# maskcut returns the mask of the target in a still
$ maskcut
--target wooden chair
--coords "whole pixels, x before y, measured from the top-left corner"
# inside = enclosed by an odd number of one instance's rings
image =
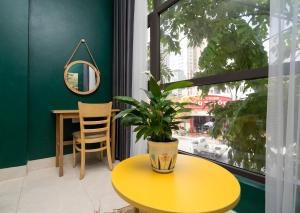
[[[79,113],[80,127],[80,131],[73,133],[73,167],[75,167],[76,161],[76,151],[81,152],[81,160],[80,175],[80,179],[83,179],[85,174],[85,152],[101,152],[100,157],[105,149],[106,150],[109,169],[112,170],[112,165],[110,143],[110,127],[111,115],[112,103],[100,104],[87,104],[78,102]],[[99,147],[88,147],[91,146],[97,146],[92,144],[97,144]]]

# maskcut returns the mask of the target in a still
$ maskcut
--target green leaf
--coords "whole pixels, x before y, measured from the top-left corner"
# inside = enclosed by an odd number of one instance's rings
[[[170,123],[172,119],[170,118],[172,117],[164,117],[163,120],[164,121],[167,123]]]
[[[145,127],[141,129],[137,132],[136,137],[136,141],[134,142],[138,142],[145,133],[147,130],[147,128]]]
[[[183,120],[191,118],[191,116],[179,116],[181,117],[177,117],[177,119],[183,119]]]
[[[162,93],[161,95],[161,90],[159,86],[155,80],[155,79],[151,77],[149,81],[149,89],[152,94],[157,97],[161,97]]]
[[[139,105],[141,107],[145,109],[148,109],[150,106],[148,103],[142,100],[141,101]]]
[[[177,113],[190,112],[191,110],[191,108],[184,108],[177,110]]]
[[[135,115],[129,113],[128,115],[127,113],[127,115],[123,117],[121,121],[123,125],[128,126],[135,125],[139,125],[143,124],[143,122],[142,118]]]
[[[122,111],[117,114],[114,118],[115,120],[122,117],[126,116],[127,114],[132,112],[132,111],[136,109],[126,109]]]
[[[149,99],[153,99],[154,97],[152,93],[153,92],[147,91],[149,90],[142,89],[145,93]]]
[[[153,132],[157,135],[161,132],[162,129],[158,126],[156,126],[153,128]]]
[[[131,97],[125,96],[116,96],[113,98],[120,102],[128,104],[133,106],[137,106],[139,103],[137,100]]]
[[[152,128],[150,127],[146,127],[145,130],[143,137],[145,139],[151,137],[152,137],[153,131],[153,126]]]
[[[196,106],[200,105],[199,104],[191,102],[182,102],[178,103],[175,103],[181,106],[191,105]]]
[[[167,115],[169,115],[176,112],[174,108],[173,107],[169,107],[165,112],[164,114]]]
[[[164,89],[164,92],[168,92],[174,90],[174,89],[178,89],[192,86],[193,84],[192,82],[188,81],[179,81],[181,82],[176,82],[169,85]]]

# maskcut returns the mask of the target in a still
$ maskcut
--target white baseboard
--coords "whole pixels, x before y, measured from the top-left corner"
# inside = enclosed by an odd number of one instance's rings
[[[48,168],[55,167],[55,157],[48,157],[50,158],[45,158],[36,160],[28,161],[27,166],[27,171],[29,172],[37,170],[42,169]],[[68,155],[64,155],[64,164],[67,165],[71,165],[72,163],[72,154],[66,154]]]
[[[17,178],[24,177],[30,172],[41,169],[50,168],[55,167],[55,157],[51,157],[47,158],[41,159],[29,161],[28,160],[27,165],[15,167],[0,169],[0,182],[6,180],[13,179]],[[66,154],[68,155],[64,155],[64,164],[68,165],[72,163],[72,154]]]
[[[40,159],[36,160],[28,161],[27,166],[27,171],[29,172],[41,169],[53,167],[55,166],[55,157],[50,157],[48,158]]]

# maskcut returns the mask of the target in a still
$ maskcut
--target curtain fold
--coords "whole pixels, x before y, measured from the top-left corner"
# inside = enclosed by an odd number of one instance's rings
[[[267,120],[267,135],[266,158],[266,213],[293,213],[300,212],[300,0],[271,0],[270,30],[269,73],[268,103]]]
[[[134,83],[132,85],[132,97],[138,100],[146,100],[146,95],[142,89],[147,89],[147,78],[145,72],[147,69],[147,12],[148,14],[147,7],[147,0],[139,0],[135,2],[135,7],[134,16],[136,17],[134,20],[134,27],[133,50],[133,71],[132,78]],[[137,144],[136,141],[136,135],[132,130],[131,143],[131,150],[130,155],[133,156],[139,154],[146,153],[147,149],[147,142],[141,139]]]
[[[134,12],[134,8],[135,0],[114,0],[114,22],[113,55],[112,92],[113,97],[116,96],[132,96],[132,63],[133,41],[133,30]],[[131,130],[121,125],[119,119],[116,122],[116,158],[122,160],[130,156],[130,152]],[[113,108],[125,109],[127,106],[123,104],[113,101]]]

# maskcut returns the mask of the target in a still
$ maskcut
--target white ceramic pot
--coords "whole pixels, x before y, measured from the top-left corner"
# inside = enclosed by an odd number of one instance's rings
[[[171,142],[158,142],[148,141],[149,157],[150,157],[151,165],[154,171],[161,173],[167,173],[172,172],[175,166],[177,157],[178,149],[178,140],[176,139],[175,141]]]

